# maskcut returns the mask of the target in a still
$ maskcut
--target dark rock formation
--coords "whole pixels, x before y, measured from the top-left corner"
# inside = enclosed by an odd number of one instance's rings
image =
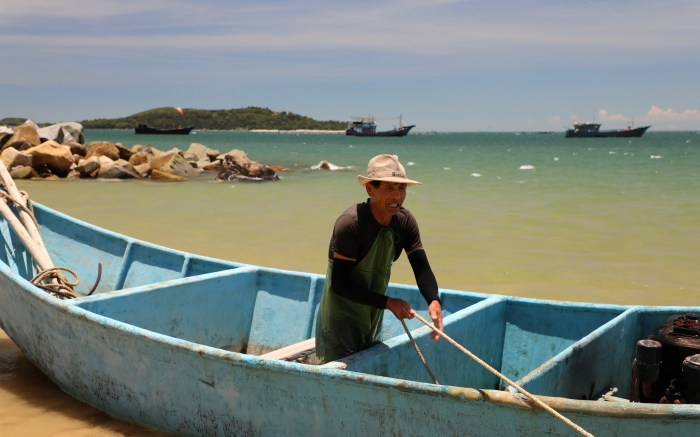
[[[215,180],[224,181],[253,181],[253,182],[278,180],[279,178],[275,172],[265,165],[249,159],[243,151],[235,150],[223,156],[224,160]]]

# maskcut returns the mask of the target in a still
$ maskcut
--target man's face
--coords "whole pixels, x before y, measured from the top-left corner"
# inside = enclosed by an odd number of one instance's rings
[[[381,222],[380,217],[376,217],[378,213],[383,219],[397,214],[406,197],[406,191],[407,185],[404,183],[398,183],[382,181],[378,188],[370,184],[366,184],[367,192],[370,197],[370,203],[372,211],[377,219]]]

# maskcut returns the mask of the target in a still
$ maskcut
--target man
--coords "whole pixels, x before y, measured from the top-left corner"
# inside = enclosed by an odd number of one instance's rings
[[[405,300],[385,296],[390,277],[391,265],[405,250],[414,273],[419,290],[428,303],[430,316],[437,328],[443,329],[441,305],[438,295],[438,287],[421,242],[417,222],[411,213],[402,206],[406,196],[406,186],[421,184],[408,178],[396,155],[385,155],[374,156],[369,162],[366,176],[358,176],[359,183],[365,187],[369,198],[367,202],[351,206],[336,221],[329,248],[329,262],[322,299],[316,322],[316,354],[321,363],[325,363],[339,359],[365,349],[380,342],[384,309],[389,310],[399,319],[412,319],[415,312]],[[437,341],[440,337],[433,332],[432,338]]]

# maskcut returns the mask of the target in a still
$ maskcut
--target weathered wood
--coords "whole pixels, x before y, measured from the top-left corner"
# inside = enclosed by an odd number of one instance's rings
[[[288,359],[301,354],[311,351],[315,351],[315,338],[313,338],[270,352],[260,356],[267,358],[283,360]]]
[[[23,208],[18,208],[20,217],[28,235],[30,238],[31,242],[24,237],[20,237],[27,248],[35,259],[38,264],[43,270],[54,267],[53,263],[44,244],[37,226],[30,214],[26,210],[27,204],[17,188],[4,163],[0,162],[0,178],[5,186],[10,197]],[[4,215],[8,212],[12,214],[8,207],[7,211],[3,210]],[[18,232],[14,224],[13,229]]]

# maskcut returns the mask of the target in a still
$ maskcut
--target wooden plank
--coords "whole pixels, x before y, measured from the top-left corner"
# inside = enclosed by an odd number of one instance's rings
[[[306,351],[315,350],[315,338],[313,338],[270,352],[260,356],[262,357],[282,360],[299,354]]]

